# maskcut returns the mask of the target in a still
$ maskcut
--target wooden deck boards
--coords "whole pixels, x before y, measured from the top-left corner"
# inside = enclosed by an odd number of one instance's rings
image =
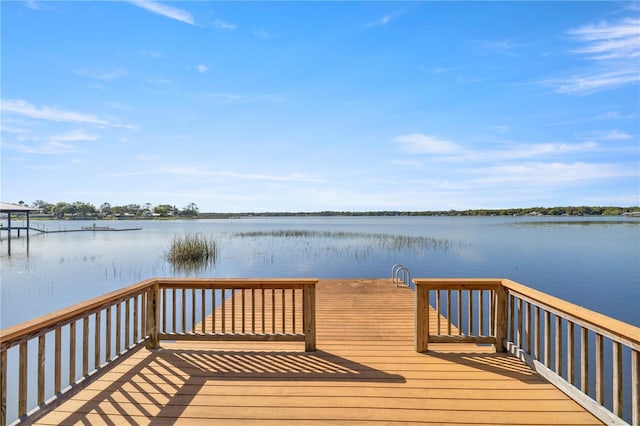
[[[491,348],[467,344],[431,344],[429,354],[419,354],[413,351],[413,293],[407,289],[397,288],[388,280],[321,280],[317,288],[317,353],[303,353],[303,343],[273,342],[163,342],[161,351],[140,350],[94,382],[86,389],[41,419],[37,424],[224,424],[460,424],[601,424],[598,420],[514,357],[493,353]]]

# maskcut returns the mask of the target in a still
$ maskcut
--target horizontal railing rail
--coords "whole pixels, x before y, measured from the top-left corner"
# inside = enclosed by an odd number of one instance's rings
[[[106,370],[142,347],[157,348],[162,340],[229,340],[304,341],[306,351],[316,351],[315,286],[318,279],[151,279],[0,331],[0,425],[34,420],[59,404],[88,384]]]
[[[640,328],[625,323],[557,298],[507,279],[428,279],[416,278],[416,351],[426,352],[429,343],[444,342],[469,342],[494,344],[497,352],[507,350],[527,363],[539,373],[607,424],[640,424]],[[473,318],[490,319],[489,335],[485,337],[480,324],[475,330],[470,323]],[[435,334],[431,332],[428,307],[431,302],[436,319]],[[488,307],[481,301],[484,291],[490,301]],[[445,332],[441,330],[440,317],[445,324]],[[442,309],[442,297],[447,309]],[[474,299],[473,292],[478,292]]]

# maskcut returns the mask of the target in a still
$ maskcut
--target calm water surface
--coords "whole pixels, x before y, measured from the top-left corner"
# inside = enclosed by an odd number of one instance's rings
[[[1,329],[151,277],[293,277],[346,278],[389,277],[391,268],[397,262],[409,267],[412,277],[505,277],[640,327],[640,220],[618,218],[478,217],[327,217],[322,218],[252,218],[221,220],[163,221],[53,221],[31,222],[50,230],[71,229],[94,225],[120,228],[141,227],[139,231],[117,232],[86,232],[31,234],[28,244],[25,238],[12,240],[10,257],[5,233],[1,242]],[[196,233],[217,241],[218,251],[217,262],[199,271],[176,271],[164,258],[173,238]]]

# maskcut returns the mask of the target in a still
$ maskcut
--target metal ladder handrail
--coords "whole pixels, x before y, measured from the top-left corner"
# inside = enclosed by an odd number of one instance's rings
[[[400,264],[395,264],[392,268],[392,282],[396,284],[396,287],[407,287],[407,288],[411,287],[411,282],[410,271],[404,266]]]

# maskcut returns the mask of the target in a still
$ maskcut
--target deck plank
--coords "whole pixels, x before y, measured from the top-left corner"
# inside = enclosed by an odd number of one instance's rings
[[[320,280],[317,289],[317,353],[303,353],[303,342],[163,342],[162,349],[154,351],[140,350],[38,421],[42,425],[59,424],[250,424],[504,424],[601,424],[598,420],[514,357],[493,353],[490,347],[467,344],[430,344],[430,353],[420,354],[413,350],[413,294],[409,289],[396,288],[389,280]]]

